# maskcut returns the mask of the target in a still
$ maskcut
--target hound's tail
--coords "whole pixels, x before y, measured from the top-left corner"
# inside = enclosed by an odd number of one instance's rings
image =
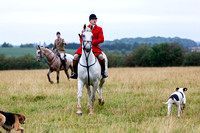
[[[167,104],[173,99],[170,98],[167,102],[163,102],[163,104]]]

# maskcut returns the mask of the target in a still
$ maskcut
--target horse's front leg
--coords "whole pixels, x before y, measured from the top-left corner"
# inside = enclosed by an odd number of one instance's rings
[[[96,94],[98,86],[98,81],[96,81],[93,86],[93,92],[91,102],[92,100],[92,105],[90,109],[90,114],[94,114],[94,103],[96,99]]]
[[[79,78],[78,81],[78,94],[77,92],[78,97],[78,101],[77,112],[76,113],[81,116],[82,115],[81,106],[81,102],[82,92],[84,85],[84,84]]]
[[[103,85],[105,81],[105,79],[103,77],[100,81],[99,88],[99,95],[98,102],[99,100],[99,105],[102,106],[104,105],[104,100],[102,98],[102,91]]]
[[[59,82],[59,77],[60,71],[57,71],[57,85]]]
[[[53,71],[50,69],[49,68],[47,75],[48,79],[51,84],[53,84],[53,82],[52,80],[51,82],[50,75]]]
[[[88,101],[88,103],[87,108],[90,109],[91,105],[90,106],[91,96],[91,90],[89,85],[85,86],[87,87]]]

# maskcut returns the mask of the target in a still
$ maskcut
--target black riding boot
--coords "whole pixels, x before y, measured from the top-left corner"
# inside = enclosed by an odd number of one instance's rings
[[[101,69],[101,73],[103,77],[103,78],[107,78],[108,76],[105,71],[105,59],[101,60],[100,61]]]
[[[78,61],[77,60],[73,60],[73,66],[74,72],[71,74],[70,78],[75,79],[77,79],[78,73],[77,75],[77,71]]]
[[[62,64],[64,68],[64,70],[66,74],[68,73],[68,69],[66,65],[66,59],[65,57],[63,61],[62,59]]]

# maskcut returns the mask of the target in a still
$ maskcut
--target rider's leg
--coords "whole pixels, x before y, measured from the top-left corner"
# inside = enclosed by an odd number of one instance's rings
[[[98,54],[98,59],[100,63],[101,67],[101,73],[103,77],[103,78],[107,78],[108,76],[105,71],[105,60],[102,54],[100,54],[99,56]]]
[[[62,62],[62,64],[65,70],[67,70],[66,61],[66,57],[65,53],[60,53],[61,58]]]
[[[77,69],[78,63],[80,56],[81,55],[75,54],[74,56],[73,63],[73,67],[74,71],[70,77],[70,78],[75,79],[77,79],[77,75],[78,77],[77,73]]]

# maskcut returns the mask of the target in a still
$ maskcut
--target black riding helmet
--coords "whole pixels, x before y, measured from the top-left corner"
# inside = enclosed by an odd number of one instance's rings
[[[95,14],[92,14],[89,16],[89,20],[93,19],[97,19],[96,15]]]

